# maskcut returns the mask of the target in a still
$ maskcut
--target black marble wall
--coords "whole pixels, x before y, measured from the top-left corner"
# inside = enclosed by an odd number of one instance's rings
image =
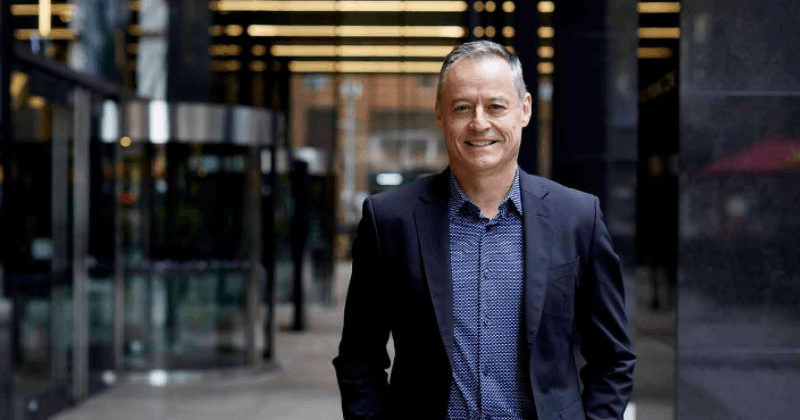
[[[681,24],[679,206],[679,243],[677,329],[677,419],[797,419],[798,393],[800,389],[800,210],[800,51],[800,3],[793,0],[697,0],[682,3]]]
[[[636,0],[582,1],[557,1],[553,16],[554,38],[553,112],[552,131],[552,177],[555,181],[599,196],[608,227],[626,270],[635,268],[635,228],[637,156],[637,99],[636,52],[637,44],[636,29],[637,21]]]
[[[167,0],[169,11],[168,37],[169,41],[168,54],[168,72],[167,99],[171,101],[186,101],[209,102],[211,95],[211,72],[208,65],[211,60],[209,49],[211,42],[209,31],[212,15],[209,9],[192,0]]]

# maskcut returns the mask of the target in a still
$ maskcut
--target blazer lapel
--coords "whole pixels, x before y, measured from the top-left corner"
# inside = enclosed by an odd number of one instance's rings
[[[520,171],[520,184],[522,205],[524,210],[523,216],[525,269],[524,293],[526,336],[528,343],[534,343],[540,323],[549,271],[550,258],[554,232],[552,226],[550,216],[550,209],[543,199],[548,193],[534,177]]]
[[[450,255],[449,228],[447,215],[449,194],[449,171],[446,170],[431,181],[430,187],[423,192],[414,214],[422,262],[429,289],[438,326],[451,366],[453,361],[453,310],[452,281],[450,265]]]

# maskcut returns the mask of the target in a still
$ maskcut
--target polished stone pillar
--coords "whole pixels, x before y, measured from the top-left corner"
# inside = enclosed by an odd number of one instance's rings
[[[169,11],[167,61],[167,99],[171,101],[186,101],[209,102],[211,97],[211,71],[209,65],[211,58],[209,51],[211,43],[211,37],[209,31],[212,15],[206,3],[189,0],[164,0],[168,5]]]
[[[599,196],[608,227],[626,270],[632,271],[635,265],[635,219],[637,97],[636,54],[637,41],[636,32],[637,19],[636,0],[600,1],[557,1],[553,15],[554,39],[553,109],[552,132],[552,177],[556,182]]]
[[[699,0],[682,3],[681,20],[679,214],[679,242],[677,326],[677,420],[704,419],[797,419],[797,391],[800,387],[800,221],[800,85],[800,31],[800,3],[793,0]]]

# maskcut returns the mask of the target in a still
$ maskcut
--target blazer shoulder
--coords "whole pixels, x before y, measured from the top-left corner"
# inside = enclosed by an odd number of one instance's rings
[[[374,209],[378,212],[385,216],[391,214],[399,215],[405,213],[410,213],[422,196],[426,195],[434,189],[434,184],[442,174],[423,177],[403,186],[394,189],[369,196]]]
[[[552,206],[558,213],[565,214],[572,214],[580,216],[593,216],[594,214],[597,197],[591,194],[572,188],[568,187],[549,179],[534,175],[526,174],[527,180],[527,184],[531,185],[534,195],[538,195],[545,202]]]

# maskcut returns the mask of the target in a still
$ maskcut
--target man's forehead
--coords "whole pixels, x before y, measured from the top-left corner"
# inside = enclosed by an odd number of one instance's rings
[[[464,57],[454,62],[448,71],[448,73],[453,73],[453,71],[458,69],[462,70],[467,69],[472,69],[482,67],[498,72],[502,72],[507,69],[510,73],[511,67],[507,61],[499,57],[491,55],[483,55],[485,56],[473,57]]]
[[[516,92],[513,75],[507,62],[499,57],[486,56],[475,59],[467,58],[458,59],[449,69],[444,82],[443,93],[447,93],[442,99],[449,97],[452,101],[465,100],[469,98],[473,98],[478,94],[485,99],[509,101],[512,92]]]

